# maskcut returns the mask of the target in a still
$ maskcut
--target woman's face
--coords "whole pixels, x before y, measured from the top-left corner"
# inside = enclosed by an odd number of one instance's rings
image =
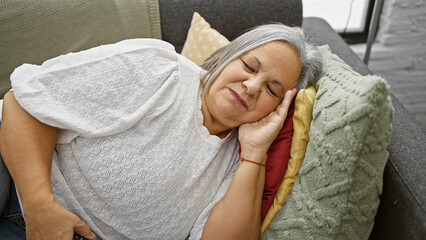
[[[258,47],[244,54],[230,62],[219,75],[205,95],[204,104],[203,108],[207,108],[214,122],[228,129],[238,126],[244,123],[257,121],[264,117],[274,110],[282,101],[286,91],[292,89],[297,83],[302,68],[297,51],[289,44],[282,41],[273,41]]]

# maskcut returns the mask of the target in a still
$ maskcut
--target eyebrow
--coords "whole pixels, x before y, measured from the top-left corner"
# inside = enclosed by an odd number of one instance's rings
[[[283,84],[279,81],[275,79],[274,78],[271,82],[276,85],[280,85],[283,89],[284,88]]]
[[[260,69],[262,65],[260,61],[256,56],[252,55],[255,59],[257,63],[258,68]]]

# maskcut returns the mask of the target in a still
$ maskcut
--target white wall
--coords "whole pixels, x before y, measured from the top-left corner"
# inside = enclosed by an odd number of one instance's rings
[[[342,32],[345,31],[349,33],[352,32],[363,32],[366,24],[368,5],[371,0],[302,0],[303,6],[303,17],[319,17],[324,19],[330,24],[332,28],[338,32]]]

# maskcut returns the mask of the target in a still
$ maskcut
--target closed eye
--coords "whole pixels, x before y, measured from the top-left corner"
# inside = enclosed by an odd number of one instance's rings
[[[266,84],[266,87],[267,89],[273,96],[278,97],[278,96],[272,89],[269,84]]]
[[[253,68],[245,62],[245,61],[241,59],[242,62],[247,69],[251,72],[255,72],[255,69]]]

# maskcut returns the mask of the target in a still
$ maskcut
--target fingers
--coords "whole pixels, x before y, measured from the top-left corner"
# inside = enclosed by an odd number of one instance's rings
[[[96,235],[92,232],[89,226],[79,218],[76,215],[76,222],[74,226],[74,232],[79,235],[87,239],[91,239],[89,240],[95,239]]]
[[[285,119],[290,105],[293,99],[296,95],[297,94],[297,90],[294,88],[292,89],[287,91],[282,102],[277,108],[277,112],[279,115],[281,117]]]

